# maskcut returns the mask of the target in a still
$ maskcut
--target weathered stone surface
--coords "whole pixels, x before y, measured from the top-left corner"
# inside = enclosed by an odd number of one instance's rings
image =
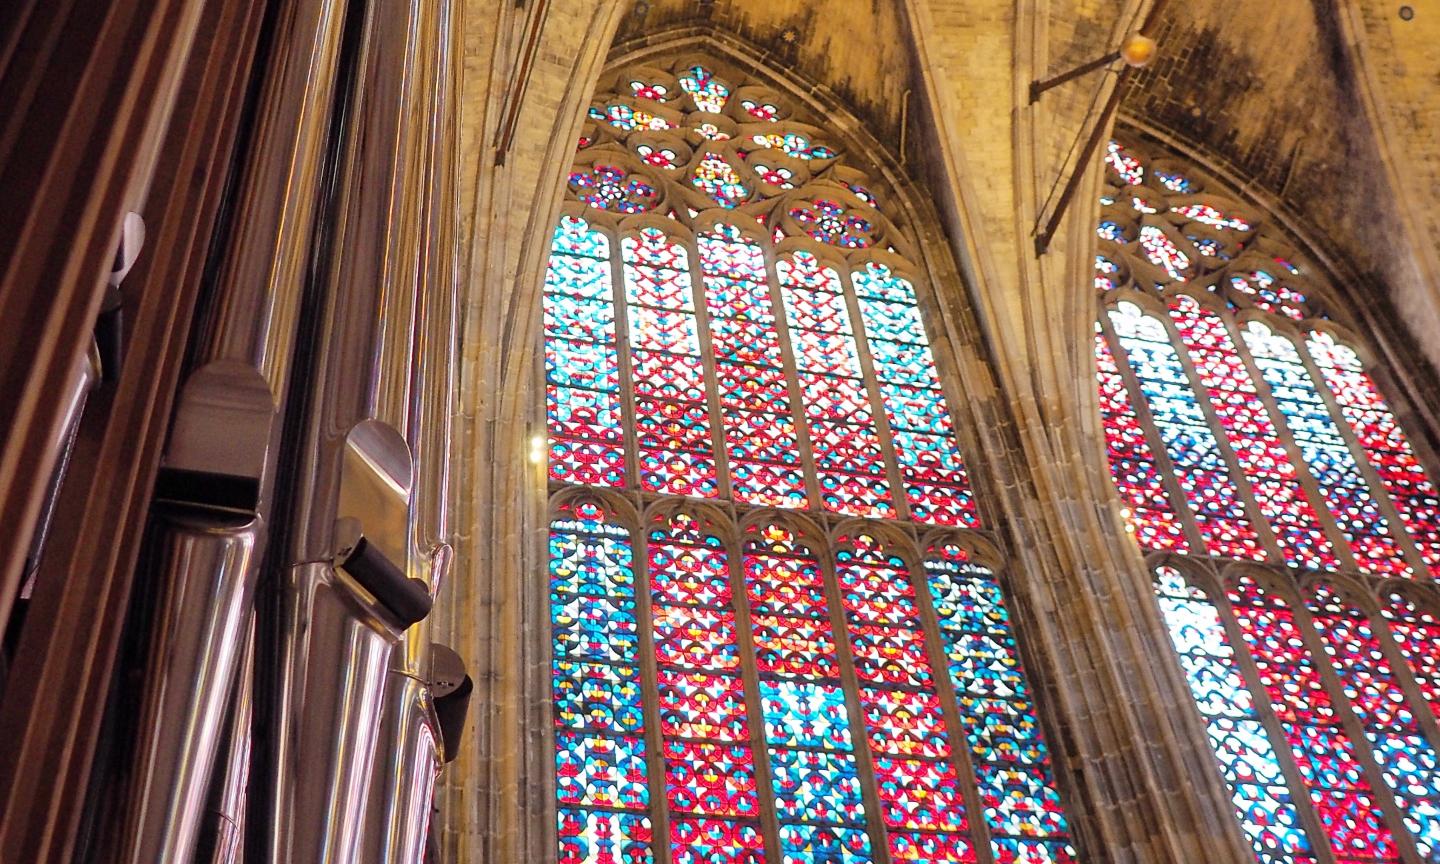
[[[1155,34],[1163,47],[1155,65],[1137,75],[1122,104],[1127,117],[1229,173],[1238,186],[1262,197],[1323,255],[1359,304],[1378,299],[1395,310],[1431,364],[1440,363],[1440,295],[1433,240],[1440,225],[1433,204],[1440,189],[1440,146],[1434,138],[1440,116],[1440,14],[1418,3],[1411,21],[1401,19],[1398,4],[1368,0],[1321,3],[1308,0],[1239,0],[1227,4],[1170,3]]]

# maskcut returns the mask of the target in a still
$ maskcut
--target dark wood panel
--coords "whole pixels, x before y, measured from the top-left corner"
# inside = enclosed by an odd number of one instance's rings
[[[149,239],[126,284],[129,352],[118,380],[98,393],[86,418],[53,527],[0,719],[0,861],[67,860],[79,821],[156,470],[249,79],[264,4],[240,0],[175,0],[167,2],[112,4],[110,16],[89,26],[70,20],[68,35],[40,68],[28,69],[29,82],[51,97],[47,112],[94,115],[62,124],[58,153],[30,143],[15,149],[0,174],[11,177],[24,169],[53,175],[21,186],[39,196],[27,202],[25,243],[12,243],[14,258],[0,290],[7,315],[1,317],[0,386],[49,392],[84,345],[113,249],[113,226],[127,208],[145,215]],[[21,457],[0,480],[5,514],[32,507],[45,475],[35,456],[56,413],[40,398],[22,413],[0,412],[7,458]],[[82,65],[88,70],[77,92],[58,95],[47,76],[55,63]],[[29,520],[6,519],[1,527],[7,576],[15,571],[14,557]],[[155,94],[169,85],[181,88],[173,118],[157,116]],[[202,15],[193,53],[181,37],[184,14]],[[15,333],[21,321],[39,329]]]

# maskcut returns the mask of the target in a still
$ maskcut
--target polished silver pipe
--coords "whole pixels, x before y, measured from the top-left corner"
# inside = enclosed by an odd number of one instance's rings
[[[439,730],[429,678],[430,646],[418,643],[429,631],[424,622],[407,630],[390,666],[390,688],[379,738],[380,746],[371,790],[363,861],[387,864],[421,864],[429,827],[435,784],[446,754]],[[433,584],[437,584],[448,575],[453,558],[449,545],[439,547],[428,566]],[[424,676],[410,670],[423,668]]]
[[[247,638],[234,691],[228,730],[226,751],[221,776],[212,780],[212,805],[207,817],[211,827],[203,834],[194,864],[240,864],[251,753],[253,704],[254,631],[252,627]]]
[[[409,186],[405,211],[419,228],[418,314],[415,319],[406,435],[415,457],[416,485],[411,511],[412,571],[437,593],[452,560],[447,519],[455,385],[458,375],[458,288],[454,238],[454,181],[456,127],[452,97],[455,72],[450,0],[410,0],[408,47],[410,130],[420,162],[412,168],[423,181]],[[428,620],[407,630],[391,664],[391,696],[387,698],[372,788],[363,860],[396,864],[420,864],[430,825],[434,790],[444,754],[428,681],[431,647]]]
[[[435,781],[441,765],[440,745],[427,682],[407,674],[400,668],[405,662],[397,659],[390,671],[390,688],[380,735],[382,750],[378,757],[370,799],[364,846],[360,860],[377,864],[421,864],[429,826]]]
[[[311,384],[315,399],[299,445],[305,470],[296,482],[290,578],[279,596],[282,661],[272,701],[276,739],[274,809],[265,816],[269,858],[274,861],[419,860],[439,756],[422,672],[430,643],[422,625],[412,626],[361,572],[367,565],[389,573],[387,585],[407,585],[428,604],[437,562],[449,560],[442,538],[448,485],[449,429],[454,383],[456,317],[451,215],[435,213],[438,196],[451,208],[451,182],[452,147],[437,136],[453,134],[449,85],[454,77],[449,0],[370,0],[364,11],[343,131],[330,245],[320,251],[325,300]],[[363,537],[370,563],[346,563],[346,550],[354,536]],[[418,452],[423,452],[425,505],[419,505],[413,472]]]
[[[328,0],[295,0],[281,5],[268,72],[254,123],[256,130],[236,198],[228,253],[223,257],[213,293],[214,304],[200,339],[202,360],[182,387],[175,428],[165,452],[161,474],[248,479],[256,513],[267,513],[280,433],[279,419],[287,399],[303,297],[316,234],[330,128],[339,77],[346,5]],[[243,401],[232,396],[237,388],[246,392]]]
[[[18,596],[25,600],[31,596],[42,553],[59,495],[59,490],[65,476],[85,405],[90,393],[101,379],[102,372],[99,351],[92,339],[89,351],[81,361],[62,395],[64,412],[59,434],[50,444],[48,458],[54,465],[47,488],[40,516],[32,537]]]
[[[280,405],[290,376],[295,335],[324,185],[323,173],[340,70],[345,17],[350,4],[329,0],[295,0],[281,4],[266,79],[254,124],[256,130],[232,221],[231,254],[225,260],[215,292],[218,303],[206,342],[208,358],[238,360],[256,368]]]
[[[403,673],[424,657],[405,633],[419,616],[397,614],[419,602],[428,610],[428,550],[416,544],[411,450],[406,438],[415,399],[433,403],[435,382],[420,373],[416,355],[421,340],[431,191],[428,185],[436,126],[429,116],[435,46],[433,0],[371,0],[359,29],[349,104],[343,107],[332,236],[321,256],[325,304],[316,345],[313,410],[305,419],[290,545],[291,577],[280,593],[281,676],[273,697],[276,790],[273,811],[265,815],[269,859],[290,862],[371,861],[366,813],[376,813],[374,788],[391,784],[376,777],[411,777],[413,754],[414,677]],[[392,790],[381,796],[389,808],[402,798]]]
[[[329,559],[336,550],[335,522],[348,434],[361,421],[384,424],[403,442],[414,359],[413,347],[419,258],[418,227],[405,221],[412,208],[407,204],[423,177],[413,170],[413,139],[409,134],[413,104],[406,98],[414,73],[405,69],[411,14],[406,0],[371,0],[365,10],[349,103],[336,109],[345,120],[335,172],[340,178],[333,212],[326,215],[334,230],[321,255],[325,299],[316,346],[318,358],[311,381],[315,404],[304,422],[302,467],[294,497],[295,513],[290,555],[295,563]],[[399,547],[387,551],[403,566],[408,566],[409,552],[403,536],[385,540]]]
[[[357,423],[344,440],[332,510],[337,520],[328,533],[336,545],[332,560],[297,564],[289,568],[278,593],[280,619],[274,623],[280,650],[269,718],[273,740],[269,775],[275,783],[269,812],[247,816],[262,836],[266,860],[280,862],[352,862],[360,844],[391,656],[403,630],[412,622],[399,614],[418,591],[428,612],[428,594],[409,580],[395,562],[403,562],[410,493],[410,458],[403,439],[385,424],[373,420]]]
[[[161,543],[172,563],[162,572],[164,589],[174,601],[158,619],[152,641],[172,647],[156,661],[163,686],[144,695],[142,737],[134,758],[136,778],[125,799],[142,803],[117,839],[116,860],[133,862],[188,861],[194,852],[195,826],[204,815],[204,795],[219,749],[218,736],[226,715],[224,699],[238,671],[233,647],[248,630],[259,562],[254,550],[263,544],[292,359],[322,188],[322,175],[340,58],[346,4],[325,0],[297,0],[280,4],[251,140],[234,199],[233,228],[212,289],[213,307],[199,339],[199,364],[183,383],[157,483],[157,498],[174,502]]]
[[[158,571],[163,594],[157,610],[145,678],[145,738],[138,742],[140,757],[132,802],[138,810],[134,821],[143,829],[135,834],[125,858],[132,862],[182,861],[191,855],[203,819],[213,763],[222,743],[220,733],[230,696],[233,675],[245,641],[251,605],[252,572],[262,536],[260,519],[250,514],[231,515],[166,506],[156,513],[163,535],[160,544],[164,554]]]
[[[456,215],[456,179],[459,119],[454,96],[458,71],[455,62],[457,48],[451,0],[416,0],[416,7],[423,10],[421,36],[433,46],[428,56],[430,89],[423,114],[432,133],[424,188],[432,193],[427,212],[423,212],[425,226],[421,314],[418,318],[412,401],[405,433],[416,459],[416,505],[414,509],[415,548],[433,560],[433,550],[451,542],[449,521],[454,418],[459,377],[460,325],[459,270]],[[432,592],[441,588],[432,576],[430,580]]]
[[[386,625],[357,612],[356,597],[362,592],[328,562],[296,566],[287,572],[286,646],[282,661],[284,696],[275,731],[279,739],[275,821],[265,829],[270,840],[268,861],[346,864],[367,860],[360,855],[368,788],[394,636]]]

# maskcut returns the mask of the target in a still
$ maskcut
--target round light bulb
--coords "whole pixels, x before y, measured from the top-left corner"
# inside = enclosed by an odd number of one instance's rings
[[[1157,43],[1152,39],[1136,32],[1127,38],[1121,48],[1121,57],[1130,67],[1141,68],[1146,67],[1153,61],[1158,49]]]

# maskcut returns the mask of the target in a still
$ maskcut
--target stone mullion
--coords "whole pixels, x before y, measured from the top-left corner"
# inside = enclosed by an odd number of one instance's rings
[[[1398,791],[1387,781],[1377,759],[1357,707],[1344,692],[1344,683],[1332,662],[1304,599],[1297,591],[1295,596],[1278,595],[1290,608],[1293,618],[1304,642],[1304,648],[1320,676],[1342,728],[1351,741],[1351,746],[1396,843],[1405,864],[1424,864],[1412,834],[1405,824],[1405,819],[1394,800]],[[1265,593],[1272,594],[1276,590],[1271,588]]]
[[[1295,755],[1265,688],[1247,640],[1227,596],[1223,579],[1219,579],[1214,593],[1204,592],[1218,613],[1234,658],[1252,702],[1256,714],[1270,740],[1297,813],[1317,864],[1337,864],[1329,837],[1314,807],[1309,787],[1305,784]]]
[[[701,260],[697,241],[692,238],[684,241],[689,268],[692,301],[695,311],[694,317],[699,345],[701,366],[706,390],[706,400],[711,423],[712,456],[717,471],[717,495],[721,500],[732,499],[733,495],[729,465],[725,417],[719,394],[717,361],[713,346],[709,308],[706,293],[704,268]],[[672,241],[679,239],[672,236]]]
[[[848,268],[841,275],[841,288],[849,316],[855,346],[861,367],[865,387],[870,401],[876,432],[887,469],[897,520],[907,521],[911,518],[907,490],[894,444],[894,439],[869,344],[868,334],[853,285],[852,274]]]
[[[1289,565],[1274,528],[1261,510],[1250,477],[1241,466],[1228,432],[1222,422],[1211,395],[1198,372],[1190,347],[1183,338],[1170,313],[1170,298],[1166,298],[1166,311],[1164,315],[1155,315],[1162,322],[1190,388],[1205,417],[1206,424],[1219,449],[1220,454],[1230,474],[1231,483],[1240,499],[1245,512],[1262,544],[1268,560],[1282,566]]]
[[[1292,465],[1295,469],[1297,479],[1310,502],[1338,559],[1349,561],[1355,568],[1355,554],[1350,542],[1338,522],[1326,496],[1321,488],[1292,433],[1287,420],[1240,332],[1232,315],[1218,314],[1229,337],[1250,378],[1256,394],[1266,411]]]
[[[655,864],[670,864],[671,858],[667,781],[663,751],[664,742],[659,723],[660,718],[657,666],[654,642],[654,624],[653,601],[649,564],[647,532],[642,522],[632,542],[636,579],[636,607],[639,659],[642,681],[642,704],[644,708],[647,773],[650,796]]]
[[[615,312],[616,348],[620,381],[621,406],[625,454],[625,486],[633,490],[640,490],[639,451],[636,413],[635,380],[628,322],[630,304],[625,287],[624,260],[619,231],[608,234],[611,249],[612,293]]]
[[[799,362],[789,328],[787,308],[778,274],[777,258],[773,244],[768,243],[761,245],[765,268],[765,273],[777,338],[780,344],[782,371],[785,376],[790,400],[791,417],[795,425],[797,446],[807,493],[808,509],[824,512],[824,503],[818,478],[818,470],[809,428],[809,421],[799,380]]]
[[[851,733],[851,742],[866,815],[865,824],[872,848],[871,864],[891,864],[884,805],[879,800],[873,753],[870,746],[869,731],[859,699],[859,679],[855,669],[848,624],[835,567],[833,543],[827,540],[816,558],[823,576],[828,611]]]
[[[755,775],[759,819],[764,841],[765,861],[782,861],[779,837],[779,819],[775,801],[775,792],[761,697],[748,589],[743,571],[744,549],[743,536],[731,538],[726,544],[728,573],[731,590],[731,605],[736,615],[737,648],[740,653],[742,683],[744,687],[746,710],[749,720],[749,738]],[[737,521],[729,527],[736,528]]]
[[[1382,481],[1365,448],[1361,445],[1355,432],[1326,380],[1308,350],[1308,346],[1289,340],[1330,414],[1331,418],[1353,457],[1361,474],[1366,480],[1377,504],[1391,524],[1391,534],[1402,551],[1406,561],[1414,570],[1416,579],[1429,580],[1430,570],[1412,536],[1408,524],[1401,516],[1388,488]]]
[[[948,658],[939,629],[938,616],[933,607],[925,565],[924,550],[920,549],[920,555],[913,561],[920,566],[910,568],[910,581],[916,597],[917,613],[931,664],[936,694],[940,701],[950,740],[951,760],[961,779],[962,793],[969,816],[969,833],[974,844],[977,864],[995,864],[991,833],[978,787],[978,776],[969,751],[968,730],[959,708],[959,697],[950,673]]]
[[[1128,353],[1116,336],[1108,313],[1110,309],[1104,309],[1099,317],[1103,337],[1106,341],[1117,370],[1127,391],[1128,402],[1142,430],[1164,487],[1171,500],[1172,508],[1184,528],[1186,538],[1193,555],[1202,557],[1209,556],[1208,545],[1199,530],[1193,504],[1181,486],[1174,465],[1151,412],[1148,399],[1144,394],[1137,376],[1129,360]]]

